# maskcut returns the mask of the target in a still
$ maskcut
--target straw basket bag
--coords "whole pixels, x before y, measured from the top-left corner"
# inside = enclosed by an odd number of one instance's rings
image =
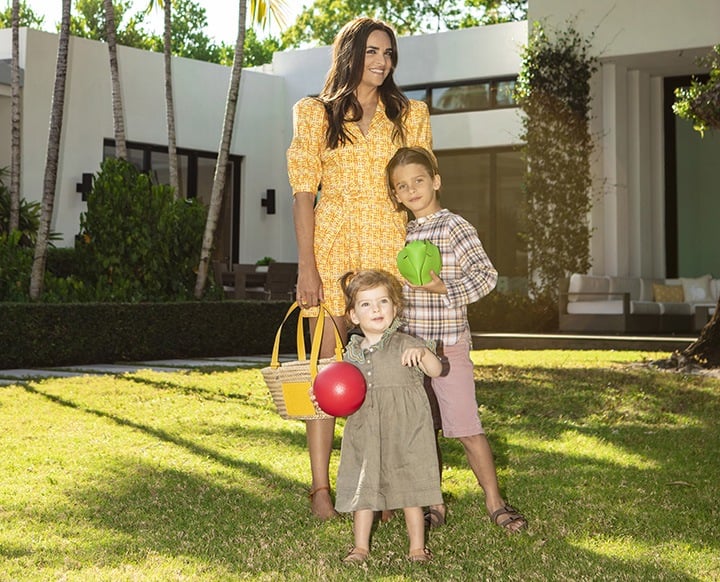
[[[277,330],[270,366],[262,368],[261,372],[280,416],[285,419],[308,420],[333,418],[314,405],[310,397],[311,386],[319,370],[330,363],[342,360],[342,344],[338,330],[330,316],[335,334],[335,357],[319,360],[319,354],[325,317],[318,317],[310,352],[310,359],[306,358],[303,324],[304,316],[300,313],[297,326],[297,360],[283,363],[279,363],[279,345],[283,326],[294,310],[298,308],[298,303],[294,302]],[[319,311],[331,315],[321,302]]]

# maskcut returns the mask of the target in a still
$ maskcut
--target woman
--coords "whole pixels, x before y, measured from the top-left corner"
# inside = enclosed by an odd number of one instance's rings
[[[288,153],[288,174],[294,197],[293,211],[298,249],[299,269],[296,298],[307,316],[317,316],[317,303],[322,300],[331,312],[345,342],[347,332],[343,317],[345,300],[338,281],[345,272],[368,268],[383,269],[397,275],[396,256],[405,243],[405,217],[395,212],[386,192],[384,167],[400,146],[432,147],[429,113],[424,103],[407,99],[394,82],[393,75],[398,59],[397,41],[393,29],[383,22],[367,18],[358,18],[345,25],[334,40],[332,62],[323,90],[317,98],[303,98],[293,108],[294,135]],[[306,429],[312,476],[310,495],[312,513],[322,520],[336,515],[330,494],[329,463],[334,433],[334,419],[307,420]],[[329,325],[320,350],[322,358],[332,356],[333,340]],[[317,205],[316,200],[320,186],[323,190]]]

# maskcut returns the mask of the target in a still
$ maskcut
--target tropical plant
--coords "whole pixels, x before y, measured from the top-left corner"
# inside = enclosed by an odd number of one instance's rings
[[[111,78],[111,86],[113,121],[113,125],[115,142],[115,156],[121,159],[127,159],[127,150],[124,115],[122,97],[119,68],[117,53],[117,45],[115,11],[112,0],[103,0],[105,21],[106,37],[108,49]]]
[[[20,108],[20,65],[19,42],[20,10],[20,4],[19,0],[12,0],[12,46],[11,69],[11,167],[9,228],[11,232],[19,227],[20,214],[20,187],[21,153]]]
[[[228,91],[221,139],[216,164],[210,202],[197,272],[197,276],[194,293],[196,298],[201,298],[206,287],[210,262],[225,185],[230,145],[232,138],[235,114],[237,105],[243,58],[247,4],[247,0],[240,0],[239,4],[238,25],[238,31]],[[283,9],[285,5],[284,0],[250,0],[251,20],[262,25],[267,24],[268,14],[268,8],[278,22],[283,23]]]
[[[672,107],[675,114],[692,122],[694,129],[704,136],[705,131],[720,131],[720,44],[714,46],[712,53],[700,60],[700,64],[709,67],[709,77],[705,83],[693,77],[690,87],[678,88],[675,93],[676,100]],[[720,299],[716,306],[714,315],[702,330],[697,340],[682,351],[674,353],[670,359],[670,365],[680,368],[699,366],[709,368],[720,368]]]
[[[9,190],[5,185],[3,179],[8,173],[6,168],[0,168],[0,235],[8,235],[13,231],[19,231],[18,245],[25,247],[30,247],[34,246],[37,236],[39,225],[41,206],[39,202],[30,202],[24,199],[20,200],[17,225],[11,225],[10,219],[12,202]],[[50,238],[54,238],[51,233]]]
[[[30,299],[35,300],[40,298],[43,289],[45,268],[55,197],[59,156],[59,152],[62,130],[68,62],[68,55],[70,31],[70,8],[71,0],[62,0],[62,13],[56,65],[56,74],[52,99],[50,123],[40,220],[34,252],[33,262],[30,280]]]
[[[172,78],[172,8],[173,2],[169,0],[151,0],[146,10],[150,11],[157,4],[163,8],[164,18],[163,40],[164,72],[166,107],[166,118],[168,137],[168,155],[169,183],[177,199],[180,195],[180,188],[178,170],[178,164],[176,140],[175,117]]]
[[[96,287],[96,300],[129,302],[191,299],[206,213],[205,207],[195,199],[176,199],[168,185],[153,185],[149,175],[139,172],[130,162],[109,157],[102,163],[101,170],[94,178],[92,189],[88,196],[87,209],[80,217],[81,231],[79,251],[87,257],[82,262],[88,266],[91,283]]]
[[[516,85],[515,98],[525,114],[523,118],[523,151],[526,162],[524,182],[528,218],[525,236],[528,246],[529,287],[531,294],[557,298],[559,281],[573,272],[587,272],[590,266],[589,244],[590,232],[588,217],[591,206],[590,156],[593,148],[589,127],[590,97],[589,80],[597,68],[597,59],[590,54],[590,41],[581,37],[572,26],[549,35],[540,24],[535,24],[523,53],[523,61]]]
[[[709,78],[705,82],[693,77],[690,87],[680,87],[675,90],[676,101],[673,105],[673,112],[681,118],[691,121],[694,129],[702,135],[709,129],[720,129],[720,44],[713,46],[713,52],[698,62],[702,66],[706,66],[710,69]]]

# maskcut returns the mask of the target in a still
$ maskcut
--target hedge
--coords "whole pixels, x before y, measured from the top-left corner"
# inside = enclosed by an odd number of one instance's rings
[[[0,369],[76,365],[159,359],[270,354],[277,329],[290,304],[282,301],[221,301],[217,302],[130,303],[80,303],[68,304],[0,303]],[[293,314],[282,339],[281,348],[282,352],[295,352],[297,315]]]

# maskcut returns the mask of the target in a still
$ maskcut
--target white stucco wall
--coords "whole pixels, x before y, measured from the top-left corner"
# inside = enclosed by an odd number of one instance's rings
[[[641,55],[657,52],[674,51],[710,46],[718,42],[720,26],[720,2],[716,0],[618,0],[609,1],[588,0],[529,0],[528,16],[530,21],[540,20],[553,27],[563,27],[569,22],[575,22],[577,31],[587,38],[594,34],[594,45],[605,59],[626,55]]]
[[[276,112],[285,110],[284,84],[280,77],[246,69],[242,76],[238,109],[236,114],[231,154],[243,156],[240,241],[241,261],[250,261],[269,254],[280,260],[295,260],[294,237],[288,232],[289,200],[279,198],[277,215],[268,216],[259,201],[267,188],[281,188],[286,179],[284,158],[279,143],[285,143],[286,123]],[[79,215],[86,207],[75,190],[83,172],[96,172],[101,164],[103,139],[113,137],[109,66],[106,44],[73,37],[70,42],[68,79],[53,228],[64,236],[61,244],[71,245],[79,227]],[[21,49],[25,78],[23,94],[23,161],[22,184],[23,196],[29,200],[41,200],[58,37],[53,34],[28,30]],[[178,147],[216,152],[220,142],[230,68],[178,58],[173,60],[174,87]],[[167,144],[162,55],[119,46],[119,59],[127,140],[151,144]],[[1,30],[0,34],[9,35],[9,31]],[[0,35],[0,46],[6,45]]]
[[[594,53],[599,59],[599,69],[592,82],[591,128],[597,145],[592,171],[599,195],[591,213],[593,236],[591,244],[592,272],[598,274],[665,277],[665,198],[663,132],[663,82],[665,77],[695,74],[704,71],[696,62],[699,56],[708,54],[712,46],[720,41],[720,0],[635,0],[624,2],[599,2],[595,0],[532,0],[529,4],[529,20],[539,20],[548,31],[565,29],[570,23],[583,37],[591,40]]]
[[[395,79],[399,86],[410,86],[428,83],[441,83],[516,75],[520,66],[522,46],[526,42],[527,26],[526,22],[519,22],[410,37],[398,38],[399,59]],[[478,148],[517,145],[521,126],[515,110],[501,110],[436,116],[431,117],[435,149]],[[273,60],[272,71],[285,79],[289,111],[295,101],[308,95],[316,94],[322,89],[331,59],[331,47],[317,48],[277,53]]]

